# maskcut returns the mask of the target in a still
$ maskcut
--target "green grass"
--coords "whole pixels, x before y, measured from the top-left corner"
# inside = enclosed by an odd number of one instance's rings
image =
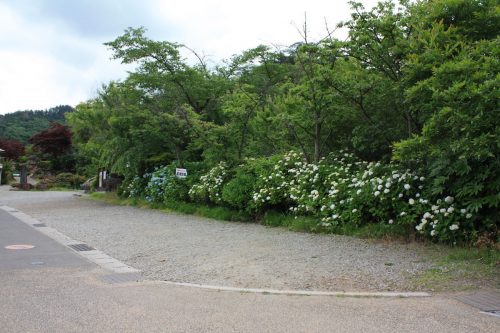
[[[397,225],[375,224],[368,224],[363,226],[347,225],[343,225],[337,226],[332,229],[323,227],[318,224],[318,219],[313,217],[299,216],[297,217],[279,212],[273,211],[267,211],[261,219],[261,224],[272,227],[285,227],[294,231],[318,233],[330,233],[349,236],[353,236],[361,238],[396,240],[404,240],[408,239],[408,230],[403,226]]]
[[[274,211],[268,211],[262,218],[260,222],[264,225],[272,227],[285,227],[291,230],[299,232],[321,232],[321,228],[319,227],[317,219],[310,217],[299,216],[297,217],[290,215]]]
[[[441,245],[429,245],[423,250],[423,255],[431,259],[434,263],[433,267],[414,276],[411,280],[411,285],[414,289],[438,291],[459,291],[483,288],[483,287],[500,288],[500,251],[497,249],[489,248],[482,249],[462,247],[448,247]]]
[[[175,212],[194,215],[225,221],[235,221],[246,222],[251,221],[251,217],[241,212],[224,207],[216,206],[212,206],[194,203],[180,202],[169,202],[165,204],[151,203],[144,200],[132,198],[120,198],[113,192],[95,192],[88,196],[92,199],[103,201],[112,204],[118,205],[135,206],[141,208],[157,209],[169,212]]]

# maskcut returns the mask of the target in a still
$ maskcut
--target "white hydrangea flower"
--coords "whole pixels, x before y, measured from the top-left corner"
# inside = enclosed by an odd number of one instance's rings
[[[393,224],[395,222],[391,219],[389,219],[388,223],[391,224]]]
[[[435,236],[437,233],[437,231],[436,230],[432,230],[430,233],[431,236]]]
[[[375,191],[374,194],[374,196],[379,196],[380,195],[380,191]]]
[[[449,230],[454,231],[454,230],[458,230],[459,228],[460,227],[456,224],[452,224],[449,228]]]
[[[415,204],[415,200],[412,198],[410,198],[408,202],[410,205],[414,205]]]
[[[453,203],[454,199],[453,197],[449,196],[447,196],[444,200],[445,202],[449,204]]]
[[[405,191],[406,190],[408,190],[412,187],[408,184],[404,184]]]

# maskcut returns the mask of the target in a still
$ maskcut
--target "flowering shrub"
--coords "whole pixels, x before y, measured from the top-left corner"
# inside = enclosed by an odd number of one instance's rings
[[[293,151],[280,156],[257,159],[248,159],[241,165],[230,171],[223,161],[200,177],[193,177],[187,180],[176,178],[174,174],[175,165],[157,168],[154,172],[131,180],[127,188],[130,197],[144,196],[150,202],[167,202],[173,200],[187,200],[188,196],[195,201],[226,205],[245,213],[253,213],[273,209],[282,211],[287,210],[296,216],[309,216],[317,219],[321,229],[333,229],[337,226],[350,224],[359,226],[370,223],[404,226],[410,232],[417,232],[424,237],[443,242],[455,242],[467,239],[474,230],[474,216],[470,211],[458,205],[453,197],[437,198],[431,195],[425,178],[408,169],[402,171],[398,165],[361,161],[348,152],[342,151],[338,154],[321,159],[318,163],[307,163],[299,153]],[[200,166],[192,166],[199,173],[204,169]]]
[[[135,198],[143,198],[150,202],[161,203],[176,201],[187,201],[189,198],[188,191],[191,186],[199,180],[199,174],[205,170],[205,164],[198,162],[189,162],[185,163],[185,167],[190,171],[186,178],[179,178],[175,176],[175,170],[178,163],[174,162],[171,165],[157,167],[152,173],[145,173],[142,177],[136,176],[129,181],[125,181],[121,189],[121,195],[126,197]]]
[[[149,179],[145,189],[145,199],[150,202],[160,203],[164,201],[164,197],[165,191],[168,187],[175,175],[173,175],[169,167],[165,166],[160,166],[162,167],[157,168],[150,174],[145,174],[144,178],[145,177]]]
[[[434,205],[428,206],[426,211],[422,215],[418,225],[415,228],[422,234],[428,235],[435,239],[446,242],[455,242],[463,239],[467,232],[473,231],[473,214],[464,208],[459,209],[455,206],[453,197],[449,196],[443,199],[438,199]]]
[[[234,176],[224,185],[222,192],[222,198],[224,202],[232,208],[237,209],[242,212],[253,214],[255,212],[256,206],[252,197],[256,186],[256,179],[274,166],[276,158],[272,157],[270,158],[257,158],[259,159],[250,158],[246,159],[243,164],[239,165],[235,170]]]
[[[124,182],[122,189],[122,196],[132,198],[140,198],[144,196],[144,190],[147,183],[147,179],[144,177],[134,176],[131,180],[127,181]]]
[[[222,190],[224,183],[228,177],[227,167],[224,162],[220,162],[218,165],[213,168],[206,174],[200,177],[199,183],[193,185],[188,193],[191,198],[196,201],[204,202],[221,203],[222,201]]]
[[[256,189],[252,197],[255,204],[256,208],[261,209],[266,206],[288,206],[293,204],[295,196],[291,191],[291,187],[297,183],[294,177],[295,168],[299,167],[305,164],[305,162],[298,153],[292,151],[286,154],[281,159],[277,161],[274,167],[264,170],[257,180]]]
[[[260,176],[253,198],[256,206],[262,207],[266,205],[285,206],[295,215],[312,215],[318,217],[322,227],[328,228],[343,224],[353,224],[380,223],[404,225],[415,230],[426,237],[442,241],[456,241],[464,239],[472,228],[471,220],[472,214],[465,209],[454,205],[452,196],[437,200],[435,205],[431,204],[425,188],[425,179],[410,170],[399,170],[397,165],[365,162],[357,159],[351,154],[343,151],[340,156],[330,156],[316,163],[306,163],[298,153],[290,152],[277,162],[272,172]]]

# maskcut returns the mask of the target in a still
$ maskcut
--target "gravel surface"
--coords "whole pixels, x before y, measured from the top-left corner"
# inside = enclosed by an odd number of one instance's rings
[[[335,235],[318,235],[292,232],[279,228],[269,228],[255,224],[224,222],[187,215],[181,215],[131,207],[117,206],[87,199],[74,192],[27,192],[7,191],[4,185],[0,190],[0,204],[15,207],[74,239],[84,242],[142,271],[147,279],[254,288],[301,289],[336,291],[382,291],[389,290],[408,291],[408,279],[417,272],[431,267],[432,262],[420,256],[418,244],[388,244]]]

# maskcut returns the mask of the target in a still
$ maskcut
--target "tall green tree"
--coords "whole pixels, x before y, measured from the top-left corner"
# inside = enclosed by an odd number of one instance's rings
[[[500,223],[498,208],[500,204],[500,114],[498,94],[500,83],[500,42],[498,36],[500,29],[500,9],[497,1],[463,0],[438,0],[419,3],[411,10],[414,32],[410,42],[411,53],[408,55],[404,70],[407,87],[405,96],[412,109],[424,113],[426,120],[421,134],[398,144],[395,153],[398,161],[422,168],[429,174],[434,194],[446,194],[454,196],[467,204],[471,210],[478,213],[477,230],[497,230]]]

